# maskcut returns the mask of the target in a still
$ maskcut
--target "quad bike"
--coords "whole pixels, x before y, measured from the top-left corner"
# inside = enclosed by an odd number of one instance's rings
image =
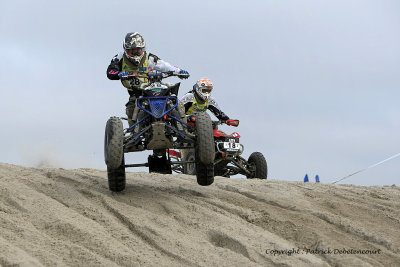
[[[184,165],[185,161],[172,162],[168,151],[173,148],[178,149],[186,148],[193,150],[195,155],[193,161],[199,170],[196,174],[198,184],[205,186],[212,184],[214,180],[213,163],[214,165],[215,152],[212,121],[208,114],[204,112],[197,114],[197,120],[194,127],[181,120],[186,114],[180,114],[177,96],[180,84],[172,84],[163,83],[162,79],[172,76],[179,76],[171,72],[166,73],[154,72],[145,73],[137,72],[130,72],[122,79],[130,79],[145,78],[150,82],[143,88],[132,86],[133,92],[136,92],[136,106],[132,118],[134,124],[124,130],[122,120],[128,118],[111,117],[107,122],[105,130],[104,152],[107,168],[109,189],[116,192],[124,190],[126,183],[125,167],[148,167],[150,172],[169,174],[173,172],[171,165],[177,164]],[[144,151],[145,150],[153,150],[153,155],[148,156],[148,163],[132,164],[125,164],[124,153]]]
[[[245,176],[249,179],[256,178],[263,179],[267,179],[267,175],[268,171],[267,167],[267,163],[262,153],[258,152],[253,152],[247,160],[240,156],[244,150],[244,144],[239,143],[240,135],[236,132],[229,135],[218,129],[218,125],[224,123],[227,125],[236,127],[240,124],[238,120],[227,120],[225,121],[213,121],[213,134],[216,154],[214,164],[214,174],[217,176],[230,177],[234,175],[241,174]],[[191,162],[195,161],[195,151],[189,150],[186,154],[185,159],[182,159],[182,153],[172,150],[169,151],[172,158],[177,161],[181,160],[186,163],[181,166],[175,166],[173,169],[174,172],[195,175],[197,172],[197,166]],[[188,118],[189,124],[193,124],[196,120],[196,116],[189,116]]]

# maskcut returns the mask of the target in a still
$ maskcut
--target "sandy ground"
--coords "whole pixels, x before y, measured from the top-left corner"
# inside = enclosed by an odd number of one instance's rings
[[[262,266],[400,266],[400,188],[395,186],[364,187],[351,185],[335,185],[293,182],[217,178],[213,185],[208,187],[198,186],[194,177],[183,175],[165,175],[142,173],[128,173],[126,191],[116,194],[108,190],[106,172],[92,169],[71,170],[46,168],[30,168],[0,163],[0,265],[5,266]]]

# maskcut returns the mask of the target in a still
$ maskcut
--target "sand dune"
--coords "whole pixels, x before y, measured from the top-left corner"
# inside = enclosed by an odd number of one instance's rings
[[[106,172],[92,169],[71,170],[48,168],[30,168],[0,163],[0,265],[8,266],[181,266],[400,266],[400,188],[395,186],[364,187],[349,185],[333,185],[293,182],[216,178],[215,183],[208,187],[197,186],[193,176],[138,173],[127,173],[127,189],[121,193],[111,193],[107,188]]]

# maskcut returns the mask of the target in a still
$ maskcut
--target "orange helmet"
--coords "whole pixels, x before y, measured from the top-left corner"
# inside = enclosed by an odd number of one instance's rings
[[[203,102],[207,101],[210,96],[213,89],[213,84],[211,80],[207,78],[201,78],[201,79],[197,81],[193,88],[194,88],[194,93],[196,98],[202,102]]]

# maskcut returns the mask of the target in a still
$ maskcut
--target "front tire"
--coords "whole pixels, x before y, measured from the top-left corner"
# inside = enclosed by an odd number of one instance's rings
[[[126,184],[126,180],[125,165],[124,157],[123,157],[121,165],[114,169],[107,167],[108,180],[109,190],[115,192],[119,192],[125,189]]]
[[[205,112],[201,112],[196,114],[196,126],[197,138],[196,153],[199,158],[195,160],[200,160],[200,162],[207,165],[209,164],[213,164],[215,157],[215,152],[214,139],[213,132],[212,121],[209,115]]]
[[[214,181],[214,165],[213,163],[209,164],[204,164],[200,162],[197,162],[196,165],[196,173],[197,183],[202,186],[207,186],[211,185]]]
[[[184,174],[192,175],[196,175],[197,183],[202,186],[206,186],[211,185],[214,181],[214,165],[213,163],[209,164],[205,164],[200,162],[196,159],[195,151],[193,149],[189,151],[185,157],[184,161],[196,161],[196,163],[188,163],[184,165]]]
[[[124,139],[123,126],[122,121],[117,117],[111,117],[107,122],[105,130],[104,148],[104,152],[105,162],[108,168],[113,169],[117,169],[121,165],[123,157],[123,137]]]
[[[253,152],[250,156],[248,160],[249,169],[252,174],[253,175],[247,175],[247,178],[250,179],[256,178],[263,179],[267,179],[268,169],[266,160],[262,153],[258,152]]]

